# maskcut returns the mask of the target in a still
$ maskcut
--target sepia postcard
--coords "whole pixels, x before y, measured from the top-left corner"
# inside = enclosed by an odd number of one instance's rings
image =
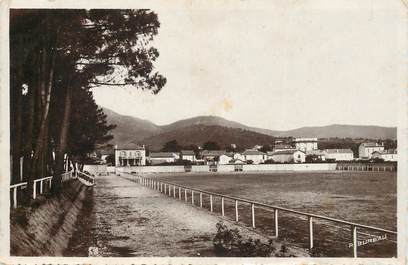
[[[400,0],[325,0],[125,1],[2,0],[1,4],[0,169],[0,264],[406,264],[407,260],[408,102],[407,91],[408,3]]]

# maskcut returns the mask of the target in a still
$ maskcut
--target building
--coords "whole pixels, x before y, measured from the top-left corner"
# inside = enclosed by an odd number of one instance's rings
[[[330,159],[338,161],[349,161],[354,160],[354,154],[352,150],[350,149],[326,149],[325,151],[326,155],[326,159]]]
[[[156,165],[166,163],[173,163],[177,161],[180,157],[178,153],[172,152],[151,152],[149,156],[149,160],[151,165]]]
[[[284,150],[282,151],[276,151],[272,153],[269,157],[275,162],[282,163],[304,163],[306,159],[306,155],[303,151],[297,150]]]
[[[378,151],[374,151],[371,155],[371,158],[379,158],[384,160],[385,161],[397,161],[397,150],[395,149],[388,149],[390,150],[385,150],[382,152]]]
[[[245,161],[245,157],[240,153],[237,153],[237,152],[233,154],[233,159],[238,160]]]
[[[242,155],[247,163],[251,160],[253,164],[259,164],[264,162],[267,158],[267,157],[266,153],[257,150],[251,149],[246,149],[242,154]]]
[[[196,158],[195,154],[193,150],[182,150],[180,154],[181,154],[181,159],[183,160],[187,160],[192,162],[192,163],[196,162]]]
[[[326,160],[327,152],[324,150],[311,150],[306,152],[306,157],[311,156],[311,161],[315,162],[318,161],[324,161]]]
[[[385,160],[383,161],[398,161],[398,158],[397,149],[388,149],[390,150],[385,150],[382,155],[381,157]]]
[[[316,150],[318,149],[318,142],[317,138],[295,138],[295,139],[293,142],[295,146],[295,149],[305,152],[305,153],[309,151]]]
[[[229,164],[232,159],[233,161],[233,157],[226,154],[222,154],[222,155],[218,157],[218,164],[223,164],[221,165]]]
[[[209,163],[217,163],[220,156],[227,154],[225,150],[204,150],[201,152],[201,156],[204,161],[208,164]]]
[[[367,143],[361,143],[359,147],[359,158],[371,158],[373,153],[376,151],[380,152],[378,153],[383,153],[384,149],[384,145],[382,144],[374,143],[371,142]]]
[[[278,151],[291,150],[295,150],[296,148],[290,145],[286,144],[275,144],[273,150],[274,151]]]
[[[115,156],[115,167],[128,166],[142,166],[146,165],[146,151],[144,146],[140,146],[136,144],[130,143],[128,144],[120,146],[116,145],[115,146],[114,152]]]

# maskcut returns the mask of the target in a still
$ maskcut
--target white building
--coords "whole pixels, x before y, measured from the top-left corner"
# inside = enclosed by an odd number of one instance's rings
[[[222,155],[218,157],[218,164],[225,165],[225,164],[229,164],[232,159],[233,161],[233,157],[230,156],[226,154],[222,154]]]
[[[274,151],[280,151],[291,150],[295,150],[296,148],[290,145],[284,144],[275,144],[273,150]]]
[[[306,152],[319,149],[318,148],[318,142],[317,138],[295,138],[294,142],[295,146],[296,149],[301,151]]]
[[[178,153],[172,152],[151,152],[149,156],[149,160],[151,164],[152,165],[156,165],[166,163],[173,163],[177,161],[180,157]]]
[[[397,161],[398,159],[397,150],[395,149],[390,149],[388,150],[384,150],[383,152],[375,151],[371,154],[371,158],[380,158],[384,160],[385,161]]]
[[[326,155],[326,159],[333,159],[337,161],[349,161],[354,160],[354,154],[352,150],[350,149],[326,149],[325,151]]]
[[[303,151],[297,150],[284,150],[282,151],[277,151],[270,154],[269,156],[274,162],[283,163],[304,163],[306,159],[306,155]]]
[[[382,155],[381,157],[385,160],[383,161],[398,161],[398,158],[397,149],[388,149],[390,150],[385,150]]]
[[[361,143],[359,147],[359,158],[371,158],[372,154],[376,151],[383,153],[384,149],[384,145],[382,144],[375,143],[369,142],[371,143]]]
[[[249,150],[245,150],[242,154],[243,157],[246,162],[251,161],[254,163],[252,164],[259,164],[264,162],[267,158],[267,154],[260,151],[251,149],[247,149]]]
[[[227,154],[225,150],[203,150],[201,153],[202,158],[207,164],[212,163],[217,163],[220,156]]]
[[[182,150],[181,153],[181,158],[182,160],[186,160],[190,161],[194,163],[196,161],[196,157],[194,151],[192,150]]]
[[[144,146],[140,146],[136,144],[130,143],[122,146],[119,146],[115,145],[115,151],[114,149],[115,159],[115,167],[126,166],[142,166],[146,165],[146,151]]]
[[[240,153],[234,153],[233,155],[233,159],[238,160],[245,161],[245,157]]]

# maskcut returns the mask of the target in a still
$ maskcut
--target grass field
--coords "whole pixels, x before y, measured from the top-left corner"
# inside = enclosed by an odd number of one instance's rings
[[[169,174],[156,176],[161,180],[218,193],[246,198],[270,204],[359,223],[396,231],[397,221],[396,212],[396,185],[397,181],[396,172],[310,172],[288,173],[261,173],[251,174],[247,173],[227,174]],[[315,221],[314,228],[314,242],[316,254],[324,256],[350,256],[352,252],[348,245],[351,241],[350,229],[346,226],[340,227],[324,221]],[[292,214],[279,212],[279,237],[293,243],[306,247],[308,246],[308,224],[306,218],[301,218]],[[359,256],[380,257],[387,257],[396,256],[396,243],[386,240],[358,247]],[[274,236],[273,214],[267,210],[256,208],[256,215],[257,230]],[[239,209],[240,213],[240,221],[244,224],[250,225],[250,206],[242,204]],[[226,202],[226,215],[234,219],[234,201]],[[215,212],[220,212],[220,201],[214,200]],[[204,207],[209,208],[208,197],[204,197]],[[359,234],[359,240],[370,238],[370,236]],[[367,230],[359,231],[373,235],[381,235]],[[197,205],[198,199],[196,195]]]

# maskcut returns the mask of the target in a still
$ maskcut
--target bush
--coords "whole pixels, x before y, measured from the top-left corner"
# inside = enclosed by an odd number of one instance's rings
[[[216,224],[217,232],[214,238],[213,237],[213,242],[215,250],[216,253],[222,256],[226,255],[233,251],[234,245],[241,239],[241,235],[239,233],[238,229],[228,229],[226,225],[225,225],[221,222],[220,222]]]
[[[213,242],[216,254],[220,256],[228,256],[251,257],[270,257],[275,250],[273,243],[274,242],[270,239],[267,244],[262,242],[258,239],[254,240],[255,239],[249,238],[243,241],[242,237],[237,229],[228,229],[227,226],[220,222],[216,224],[217,232],[213,240]]]

